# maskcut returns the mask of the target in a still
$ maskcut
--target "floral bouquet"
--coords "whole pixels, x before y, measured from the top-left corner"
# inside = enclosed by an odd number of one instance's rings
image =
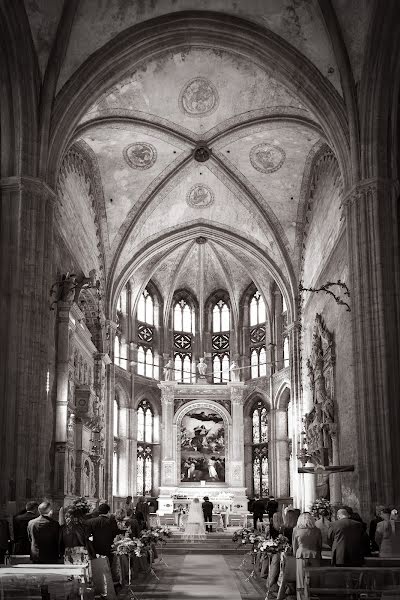
[[[65,512],[69,514],[72,519],[76,520],[82,519],[85,515],[89,513],[91,509],[91,507],[85,497],[80,497],[74,500],[73,500],[71,504],[66,508]]]
[[[331,519],[333,514],[333,509],[330,501],[324,498],[317,498],[311,506],[310,511],[312,515],[316,520],[324,516]]]
[[[270,557],[275,554],[279,554],[282,552],[287,551],[290,546],[288,538],[281,534],[275,539],[265,539],[258,544],[257,551],[261,551],[265,557]]]
[[[112,550],[115,555],[134,555],[138,557],[144,556],[146,552],[146,545],[140,539],[136,538],[131,539],[130,537],[125,535],[119,534],[114,539]]]
[[[233,542],[237,542],[240,541],[242,545],[248,544],[252,544],[253,546],[258,543],[266,539],[265,536],[256,533],[253,529],[244,528],[234,532],[232,539]]]

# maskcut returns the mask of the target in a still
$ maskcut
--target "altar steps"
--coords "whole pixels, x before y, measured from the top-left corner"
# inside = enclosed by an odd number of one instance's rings
[[[238,548],[238,543],[232,542],[232,532],[211,533],[207,534],[207,540],[191,542],[182,539],[182,533],[174,532],[171,538],[168,538],[167,543],[164,547],[163,554],[218,554],[227,555],[231,554],[242,555],[249,551],[249,547],[245,546]]]

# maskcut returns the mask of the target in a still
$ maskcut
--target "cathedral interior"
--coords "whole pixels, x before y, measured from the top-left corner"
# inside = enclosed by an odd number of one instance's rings
[[[237,511],[247,511],[247,501],[259,493],[305,510],[316,497],[351,506],[367,519],[376,504],[400,506],[399,304],[400,14],[396,0],[364,0],[137,0],[17,0],[0,2],[1,302],[0,506],[12,515],[30,499],[49,498],[58,508],[83,495],[93,504],[106,500],[115,508],[129,495],[153,498],[164,513],[173,512],[176,497],[189,498],[196,494],[232,498]]]

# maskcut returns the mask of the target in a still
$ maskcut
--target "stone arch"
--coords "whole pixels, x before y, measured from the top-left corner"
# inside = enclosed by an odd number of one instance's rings
[[[146,390],[139,393],[137,397],[134,398],[133,403],[133,407],[136,411],[143,400],[147,400],[151,407],[154,416],[160,416],[161,413],[160,408],[160,401],[158,397],[154,392],[147,388]]]
[[[289,380],[285,380],[280,386],[276,393],[275,398],[273,405],[279,410],[287,410],[289,403],[291,399],[291,388]]]
[[[128,408],[130,404],[130,395],[128,389],[128,382],[118,379],[115,384],[114,393],[115,398],[117,401],[120,409],[123,408]]]

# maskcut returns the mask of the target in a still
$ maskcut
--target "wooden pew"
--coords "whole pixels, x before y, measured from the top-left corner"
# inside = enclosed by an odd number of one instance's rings
[[[305,600],[312,600],[316,598],[323,600],[335,600],[339,598],[344,598],[378,600],[398,600],[400,596],[400,567],[382,566],[373,567],[369,566],[357,567],[334,567],[306,567],[305,572],[305,583],[304,596]]]

